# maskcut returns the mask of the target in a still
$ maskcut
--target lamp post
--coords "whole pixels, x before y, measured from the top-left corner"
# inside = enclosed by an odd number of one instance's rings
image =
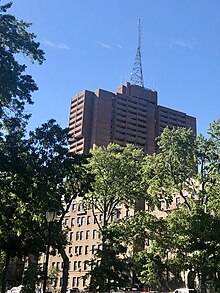
[[[51,227],[53,222],[55,221],[56,217],[56,210],[52,209],[51,209],[46,212],[46,218],[48,225],[48,240],[46,254],[45,267],[44,276],[43,289],[43,293],[47,292],[46,291],[47,275],[49,259],[49,254],[51,238]]]

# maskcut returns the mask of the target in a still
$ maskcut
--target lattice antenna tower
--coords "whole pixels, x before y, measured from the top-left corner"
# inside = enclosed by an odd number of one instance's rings
[[[131,81],[130,79],[131,84],[138,85],[142,87],[144,87],[143,73],[142,70],[141,46],[142,28],[141,24],[141,20],[139,18],[138,25],[138,46],[137,50],[134,64],[133,69],[131,75]]]

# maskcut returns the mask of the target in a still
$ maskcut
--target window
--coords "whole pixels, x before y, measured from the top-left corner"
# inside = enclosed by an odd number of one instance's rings
[[[60,262],[57,262],[56,267],[58,270],[60,267]]]
[[[77,277],[77,282],[76,287],[79,287],[80,279],[80,277]]]
[[[93,239],[96,239],[97,237],[97,235],[96,230],[93,230]]]
[[[116,210],[116,218],[119,219],[121,214],[121,211],[120,210]]]
[[[52,262],[52,267],[55,267],[55,262]]]
[[[54,287],[57,287],[58,283],[58,278],[55,278],[54,281]]]
[[[76,233],[76,240],[79,240],[80,236],[80,232],[78,230]]]
[[[72,246],[69,246],[69,254],[72,254]]]
[[[86,280],[87,279],[83,278],[83,287],[87,286],[86,285]]]
[[[75,255],[78,256],[78,246],[75,246]]]
[[[78,270],[81,270],[81,261],[78,261]]]
[[[95,252],[95,245],[92,245],[92,254],[96,253]]]
[[[76,206],[75,202],[72,206],[72,211],[75,212],[76,210]]]
[[[180,197],[176,197],[176,207],[178,207],[180,203]]]
[[[75,287],[76,285],[76,277],[73,277],[72,280],[72,287]]]
[[[69,240],[72,241],[73,239],[74,233],[72,232],[70,232]]]
[[[78,210],[79,212],[83,211],[83,207],[82,204],[79,204],[78,206]]]
[[[81,225],[84,225],[85,223],[85,217],[81,217]]]
[[[75,222],[75,218],[72,218],[71,221],[71,226],[74,226]]]
[[[82,246],[79,246],[79,255],[82,255]]]
[[[170,205],[168,200],[165,201],[166,205],[166,210],[169,209]]]
[[[80,240],[83,240],[83,231],[80,231]]]
[[[68,219],[65,219],[64,224],[66,226],[68,226]]]
[[[84,261],[84,270],[87,270],[89,263],[88,265],[88,261]]]
[[[77,261],[74,261],[74,268],[72,269],[77,270]]]
[[[99,216],[99,220],[102,221],[103,221],[103,214],[100,214]]]
[[[87,225],[91,223],[91,216],[88,216],[87,219]]]
[[[88,240],[90,235],[90,231],[88,229],[86,232],[86,240]]]
[[[85,255],[87,255],[89,251],[89,245],[86,245],[85,248]]]

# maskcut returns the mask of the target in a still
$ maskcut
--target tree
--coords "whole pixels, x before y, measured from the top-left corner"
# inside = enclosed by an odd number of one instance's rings
[[[31,62],[36,61],[41,64],[44,60],[44,52],[39,48],[40,44],[35,41],[36,36],[32,32],[28,32],[28,29],[31,25],[31,23],[24,22],[23,20],[19,20],[14,16],[6,13],[13,3],[11,2],[0,7],[0,78],[1,82],[0,87],[0,127],[7,127],[8,123],[13,121],[18,123],[23,119],[25,120],[30,116],[24,113],[25,103],[32,104],[33,102],[30,94],[38,89],[36,84],[31,76],[25,73],[26,65],[24,64],[20,64],[17,60],[17,54],[22,54],[30,59]]]
[[[158,140],[158,145],[160,150],[160,154],[150,155],[146,156],[144,171],[144,176],[149,185],[148,192],[157,198],[158,205],[160,205],[160,200],[164,199],[169,203],[172,199],[173,194],[176,193],[180,195],[182,199],[188,207],[190,209],[185,192],[190,193],[194,192],[194,181],[191,179],[196,172],[196,158],[195,135],[191,129],[177,128],[170,129],[166,127]]]
[[[35,165],[33,156],[30,154],[27,140],[22,138],[22,130],[18,130],[5,136],[4,140],[1,140],[0,145],[1,166],[0,167],[0,192],[1,196],[0,217],[1,221],[0,226],[0,249],[5,252],[6,258],[5,268],[3,276],[2,291],[5,292],[6,278],[8,265],[12,257],[25,255],[29,252],[35,254],[37,248],[42,250],[42,242],[40,239],[39,226],[42,221],[38,221],[38,214],[37,209],[35,212],[36,202],[32,196],[34,178],[36,163]]]
[[[111,250],[112,245],[109,245],[109,238],[108,227],[112,220],[116,219],[120,212],[118,209],[119,204],[124,204],[126,208],[130,207],[134,208],[138,201],[146,195],[144,182],[142,182],[142,164],[144,155],[142,150],[136,148],[132,145],[128,145],[124,148],[114,144],[110,144],[106,147],[95,147],[95,149],[91,151],[91,156],[88,160],[87,168],[93,179],[91,186],[91,191],[86,194],[83,199],[84,208],[91,209],[98,225],[102,240],[102,252],[99,253],[100,260],[100,264],[91,274],[94,280],[94,273],[96,276],[96,280],[100,280],[97,275],[98,272],[101,273],[100,269],[106,262],[109,263],[107,260],[112,252],[112,259],[120,261],[118,254]],[[99,282],[99,288],[109,288],[110,284],[109,282],[112,278],[111,271],[113,263],[108,271],[109,275],[102,276],[102,284]],[[103,215],[102,220],[97,217],[96,210]],[[115,287],[113,283],[111,287]]]
[[[0,6],[0,78],[1,82],[0,87],[0,157],[1,161],[0,176],[0,185],[1,203],[0,216],[2,221],[0,234],[1,240],[1,248],[6,252],[6,269],[3,271],[6,273],[10,257],[19,251],[24,250],[23,244],[28,238],[30,245],[35,243],[34,239],[30,238],[30,234],[27,229],[24,236],[20,225],[30,222],[30,229],[35,230],[35,221],[31,221],[32,217],[28,212],[26,205],[30,188],[29,183],[32,181],[28,175],[30,168],[30,157],[27,152],[28,148],[27,141],[23,140],[26,125],[30,116],[24,113],[25,103],[32,104],[31,94],[37,90],[37,86],[32,77],[25,73],[26,65],[19,63],[17,56],[21,54],[26,57],[32,62],[36,61],[41,64],[44,60],[44,52],[39,48],[40,44],[35,41],[36,36],[31,32],[27,32],[31,24],[17,19],[6,11],[12,6],[11,2],[4,5]],[[3,277],[2,291],[5,291],[5,273]],[[17,194],[21,195],[23,193],[22,197],[16,196]],[[27,171],[26,175],[21,173]],[[21,216],[17,217],[18,213]]]
[[[198,203],[202,205],[206,209],[216,197],[220,190],[219,179],[219,172],[220,168],[219,159],[219,132],[220,119],[211,124],[208,132],[209,138],[200,135],[196,138],[191,129],[187,130],[183,128],[176,128],[170,129],[166,128],[158,140],[158,145],[161,152],[159,154],[151,156],[147,156],[146,159],[144,175],[149,185],[148,192],[168,201],[172,199],[172,194],[179,194],[187,207],[191,209],[190,203],[188,199],[190,194],[191,197],[196,197]]]
[[[0,192],[1,196],[0,219],[0,249],[6,253],[6,264],[3,276],[2,292],[5,292],[7,265],[13,256],[22,256],[32,253],[36,255],[44,250],[47,236],[46,224],[44,215],[47,209],[52,206],[60,210],[61,214],[60,221],[54,227],[54,232],[59,234],[58,238],[53,237],[53,245],[57,247],[64,260],[62,293],[66,291],[68,276],[68,258],[65,252],[64,247],[67,242],[62,227],[62,220],[72,201],[77,195],[81,195],[86,185],[85,180],[85,173],[82,166],[83,158],[75,156],[70,158],[68,154],[68,130],[61,129],[52,119],[30,133],[29,139],[24,136],[29,117],[24,111],[26,104],[33,104],[31,94],[38,89],[36,84],[31,76],[25,73],[27,65],[19,63],[17,55],[23,55],[33,62],[37,61],[40,65],[44,60],[44,53],[40,48],[40,44],[35,41],[36,37],[33,33],[28,31],[31,24],[18,19],[6,12],[12,6],[11,2],[0,7],[0,96],[0,157],[1,161],[0,172]]]
[[[91,262],[91,264],[94,268],[89,274],[91,278],[90,280],[89,291],[94,292],[98,291],[101,292],[109,292],[113,289],[116,290],[119,288],[126,287],[129,281],[130,272],[129,257],[125,254],[127,254],[127,248],[125,240],[124,242],[123,234],[121,230],[122,226],[118,223],[110,223],[106,230],[106,242],[104,247],[97,250],[95,257]]]
[[[24,138],[24,132],[20,129],[10,133],[4,137],[0,144],[1,165],[0,182],[1,205],[0,208],[0,249],[5,252],[7,263],[15,256],[21,257],[30,255],[30,253],[38,257],[39,253],[45,251],[45,246],[47,242],[47,227],[45,218],[45,214],[48,209],[52,207],[60,211],[60,217],[58,222],[53,224],[53,230],[52,245],[59,250],[64,260],[63,277],[63,285],[62,292],[66,292],[68,277],[68,269],[69,261],[64,248],[67,243],[65,231],[63,231],[62,221],[70,206],[73,200],[77,196],[81,196],[87,188],[87,179],[85,169],[81,166],[85,162],[83,157],[79,156],[70,157],[68,147],[68,130],[60,127],[54,120],[50,120],[30,133],[29,138]],[[7,270],[6,264],[2,290],[4,292]]]
[[[157,200],[157,205],[159,209],[161,200],[166,201],[168,205],[173,201],[173,197],[179,195],[182,199],[182,203],[177,210],[169,215],[166,219],[164,227],[165,233],[161,234],[162,242],[157,240],[154,246],[149,249],[155,248],[153,255],[157,255],[156,250],[163,252],[160,259],[161,265],[155,271],[155,258],[153,258],[154,264],[152,267],[151,255],[148,255],[146,262],[151,264],[148,268],[154,268],[155,272],[153,275],[155,280],[163,264],[166,264],[166,269],[173,273],[177,271],[190,269],[197,273],[201,278],[202,290],[204,290],[205,286],[212,283],[219,289],[219,256],[217,252],[219,245],[219,234],[218,229],[220,204],[219,200],[220,186],[219,182],[220,178],[219,174],[220,168],[220,119],[211,124],[208,132],[209,136],[208,139],[201,135],[196,138],[192,131],[181,128],[170,129],[166,128],[158,140],[158,144],[161,152],[159,154],[146,157],[143,175],[148,185],[148,193],[153,195]],[[169,258],[164,258],[168,252]],[[143,254],[145,258],[147,254]],[[140,273],[144,274],[144,270]]]
[[[58,250],[63,260],[63,280],[61,292],[65,293],[67,289],[68,281],[69,259],[64,248],[68,244],[67,237],[67,232],[63,226],[63,221],[73,201],[77,197],[82,197],[89,188],[90,179],[84,166],[86,162],[86,157],[78,155],[70,156],[68,146],[68,129],[63,129],[52,120],[50,120],[34,131],[30,133],[30,141],[32,149],[32,152],[35,156],[35,163],[37,163],[39,167],[34,182],[35,190],[34,194],[38,200],[38,207],[39,213],[45,215],[46,210],[52,207],[56,209],[59,213],[59,220],[53,224],[53,241],[52,246]]]
[[[175,257],[171,256],[167,263],[171,272],[174,267],[180,270],[189,270],[194,272],[200,279],[202,293],[206,291],[206,287],[209,286],[212,288],[219,288],[220,282],[219,276],[220,260],[219,245],[220,233],[219,228],[220,222],[220,218],[212,214],[206,213],[202,207],[192,203],[192,207],[191,211],[184,207],[179,210],[174,212],[167,217],[168,231],[171,238],[169,245],[169,249],[175,251]]]
[[[166,265],[166,261],[167,243],[169,243],[169,237],[167,232],[167,228],[166,221],[162,218],[158,218],[154,215],[145,211],[139,211],[135,216],[130,218],[127,222],[123,230],[126,230],[126,243],[128,246],[132,246],[136,243],[141,243],[136,250],[133,250],[133,269],[136,273],[138,280],[144,285],[145,289],[154,290],[160,290],[165,289],[170,290],[166,281],[165,275]]]

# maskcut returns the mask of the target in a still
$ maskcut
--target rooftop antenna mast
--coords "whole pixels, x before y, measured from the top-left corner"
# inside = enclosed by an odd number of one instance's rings
[[[144,82],[143,77],[141,55],[141,40],[142,32],[141,21],[139,18],[138,25],[138,46],[137,50],[134,64],[132,73],[131,74],[131,84],[136,85],[140,85],[138,86],[144,87]]]

